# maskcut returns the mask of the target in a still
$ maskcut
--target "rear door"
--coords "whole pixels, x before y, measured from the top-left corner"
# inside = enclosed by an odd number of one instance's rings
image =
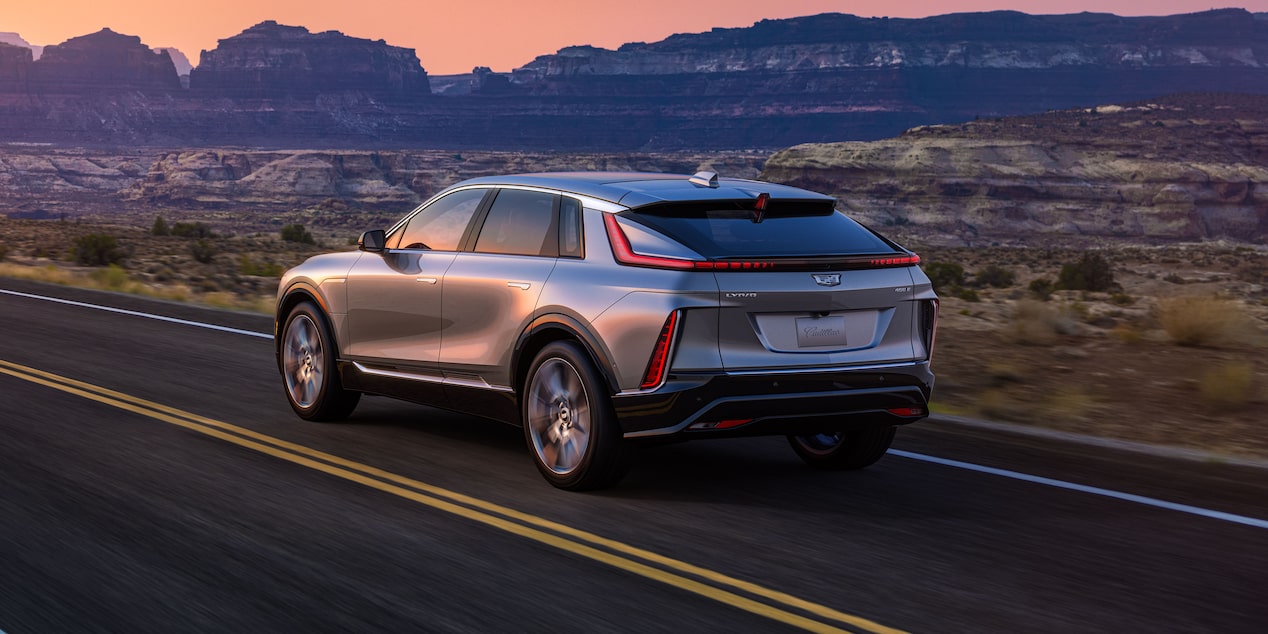
[[[559,252],[557,220],[559,196],[546,192],[506,188],[497,192],[470,249],[458,254],[445,276],[442,314],[446,325],[440,354],[447,382],[472,383],[476,386],[512,387],[509,372],[511,354],[518,337],[532,317],[542,290],[556,263]]]

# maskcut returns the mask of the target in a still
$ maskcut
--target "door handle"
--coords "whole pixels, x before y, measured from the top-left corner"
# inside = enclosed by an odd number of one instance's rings
[[[438,279],[433,277],[417,277],[415,282],[420,282],[433,285],[437,283]]]
[[[528,290],[531,286],[531,284],[527,282],[517,282],[509,281],[506,286],[511,287],[518,288],[522,290]]]

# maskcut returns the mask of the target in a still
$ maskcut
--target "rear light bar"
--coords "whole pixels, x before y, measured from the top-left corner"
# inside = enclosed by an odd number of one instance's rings
[[[937,328],[940,305],[940,299],[927,300],[926,309],[923,311],[926,322],[924,326],[927,338],[926,347],[926,351],[928,360],[931,364],[934,347],[936,340]]]
[[[639,389],[654,389],[663,384],[667,371],[670,349],[675,333],[678,321],[678,311],[672,311],[667,318],[658,337]]]
[[[612,214],[604,214],[605,226],[615,259],[619,264],[648,268],[678,270],[747,271],[820,271],[901,267],[917,265],[921,262],[920,256],[913,254],[880,257],[876,256],[831,257],[817,258],[788,258],[749,260],[696,260],[645,255],[634,251],[626,235]]]

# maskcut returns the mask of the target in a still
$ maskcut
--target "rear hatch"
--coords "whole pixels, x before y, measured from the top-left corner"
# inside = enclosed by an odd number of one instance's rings
[[[695,268],[712,270],[719,288],[716,336],[723,367],[730,371],[884,365],[915,360],[924,348],[913,344],[913,325],[919,314],[914,296],[911,269],[920,258],[839,213],[830,200],[765,200],[759,199],[662,204],[637,208],[620,215],[677,241],[702,257]]]

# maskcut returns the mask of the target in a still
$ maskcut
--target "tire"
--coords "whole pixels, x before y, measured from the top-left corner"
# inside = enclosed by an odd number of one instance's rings
[[[558,341],[549,344],[538,353],[530,367],[521,396],[521,412],[526,442],[538,469],[548,482],[561,489],[576,491],[597,489],[611,486],[621,479],[627,470],[626,451],[606,387],[585,350],[572,341]]]
[[[280,363],[284,389],[291,407],[301,418],[312,421],[336,421],[346,419],[358,404],[361,394],[343,389],[335,363],[337,351],[328,321],[315,305],[309,302],[302,302],[293,308],[287,317],[281,334]]]
[[[895,435],[895,426],[877,428],[834,432],[805,436],[787,436],[792,448],[802,460],[812,467],[827,470],[853,470],[865,468],[876,462],[888,451]]]

